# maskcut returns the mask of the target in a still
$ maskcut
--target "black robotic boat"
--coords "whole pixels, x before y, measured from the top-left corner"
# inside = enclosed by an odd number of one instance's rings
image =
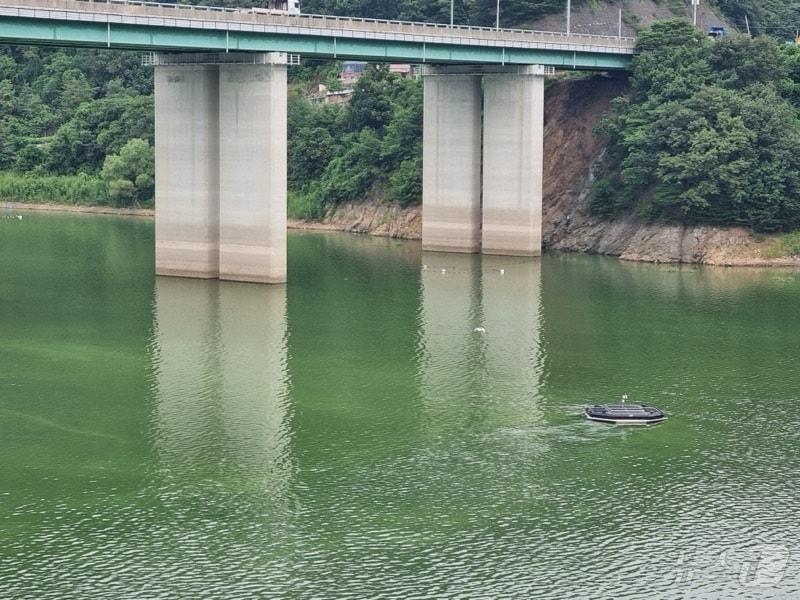
[[[637,404],[615,404],[595,405],[585,408],[584,412],[586,417],[590,420],[621,425],[646,425],[659,423],[665,421],[667,417],[664,412],[654,407]]]

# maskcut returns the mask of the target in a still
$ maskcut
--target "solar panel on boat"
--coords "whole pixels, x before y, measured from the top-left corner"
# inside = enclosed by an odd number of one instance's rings
[[[663,421],[667,418],[662,411],[654,407],[636,404],[619,404],[617,405],[596,405],[585,408],[585,414],[590,419],[613,423],[633,423],[644,424]]]

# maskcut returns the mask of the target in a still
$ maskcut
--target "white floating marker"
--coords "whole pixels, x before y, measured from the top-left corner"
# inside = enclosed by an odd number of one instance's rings
[[[482,327],[477,327],[475,328],[474,328],[473,332],[478,333],[486,333],[486,329]]]

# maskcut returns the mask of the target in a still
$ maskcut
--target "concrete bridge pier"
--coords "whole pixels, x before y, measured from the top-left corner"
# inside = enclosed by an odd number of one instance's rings
[[[219,123],[218,68],[213,65],[164,65],[155,68],[155,186],[156,192],[155,249],[157,274],[201,278],[217,278],[219,273]]]
[[[481,250],[481,74],[466,74],[455,68],[440,67],[430,68],[424,79],[423,156],[423,250],[475,253]]]
[[[287,71],[285,55],[265,56],[270,61],[263,64],[232,64],[220,66],[220,279],[265,283],[281,283],[286,281],[287,205]],[[283,64],[273,62],[283,56]]]
[[[454,252],[481,252],[487,254],[537,256],[541,255],[541,227],[543,160],[544,66],[490,67],[453,66],[449,67],[428,67],[425,78],[423,161],[423,249]]]
[[[482,253],[487,254],[541,256],[544,111],[544,69],[541,65],[516,68],[512,72],[487,74],[484,78],[483,202]]]
[[[155,58],[156,150],[156,273],[162,275],[210,278],[262,283],[281,283],[286,281],[286,226],[287,82],[286,55],[278,53],[254,54],[223,53],[219,54],[158,54]]]

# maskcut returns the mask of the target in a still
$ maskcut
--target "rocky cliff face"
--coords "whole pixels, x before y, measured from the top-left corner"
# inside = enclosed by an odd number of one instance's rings
[[[420,206],[404,207],[375,200],[364,202],[354,202],[343,204],[328,212],[322,220],[313,222],[297,220],[289,220],[289,228],[334,231],[341,231],[402,239],[420,240],[422,232],[422,211]]]
[[[588,201],[592,183],[604,151],[603,140],[592,133],[613,98],[626,92],[626,80],[598,75],[587,79],[559,81],[550,88],[546,96],[545,137],[545,164],[543,206],[543,238],[546,249],[612,255],[627,260],[672,263],[698,263],[714,265],[779,265],[800,266],[800,257],[771,258],[776,239],[768,237],[754,238],[745,228],[723,228],[704,226],[688,226],[642,222],[631,214],[609,221],[590,215]]]
[[[643,223],[631,214],[610,221],[591,216],[589,209],[589,194],[604,151],[604,142],[592,133],[612,99],[626,92],[627,83],[625,77],[596,75],[582,79],[562,78],[551,83],[546,90],[545,117],[543,215],[543,241],[546,249],[618,256],[624,260],[672,263],[700,263],[714,265],[767,265],[800,266],[800,257],[770,258],[777,241],[773,238],[753,238],[746,229]],[[401,207],[373,201],[364,203],[352,203],[338,207],[318,223],[292,222],[293,227],[348,231],[408,239],[421,239],[421,207]]]

